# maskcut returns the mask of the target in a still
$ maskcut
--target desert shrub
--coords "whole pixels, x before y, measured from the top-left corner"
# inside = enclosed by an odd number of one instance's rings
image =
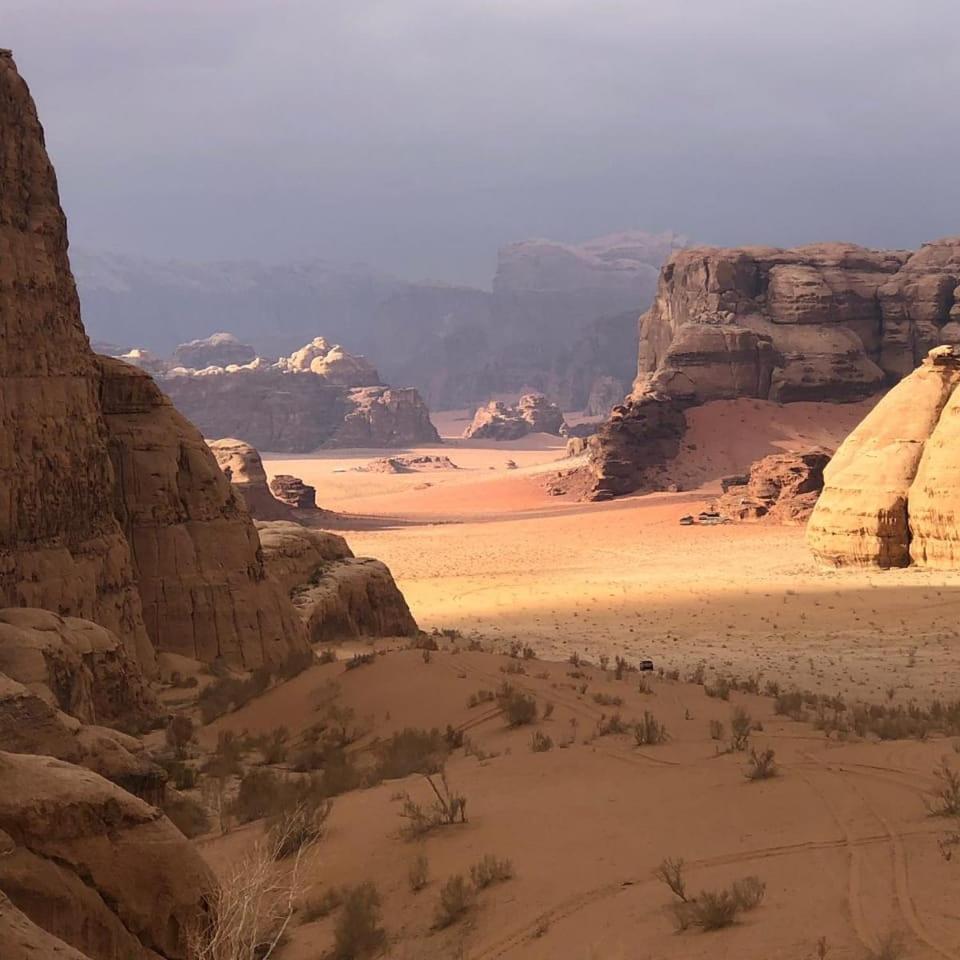
[[[376,658],[375,652],[355,653],[350,659],[344,662],[345,670],[349,671],[365,665],[369,665],[374,663]]]
[[[526,675],[526,670],[521,663],[511,660],[505,665],[500,667],[500,672],[510,675]]]
[[[686,890],[686,882],[684,876],[684,862],[682,858],[665,858],[656,869],[654,873],[655,878],[666,884],[682,903],[687,901]]]
[[[755,909],[763,900],[766,888],[766,884],[757,877],[752,875],[734,881],[731,890],[733,896],[739,910],[745,912]]]
[[[775,759],[775,753],[773,749],[769,749],[759,752],[754,748],[750,752],[746,774],[747,779],[755,781],[776,777],[779,771]]]
[[[551,737],[545,733],[539,730],[534,730],[531,737],[531,748],[532,752],[549,752],[553,747],[553,741]]]
[[[523,659],[528,660],[533,660],[537,659],[537,654],[534,648],[529,645],[525,645],[522,650],[522,655]]]
[[[448,741],[438,729],[425,730],[414,728],[406,728],[395,733],[391,737],[376,744],[374,748],[375,762],[374,779],[378,781],[386,779],[399,779],[414,773],[432,774],[439,771],[450,749]]]
[[[470,879],[475,889],[480,890],[512,878],[514,874],[512,862],[508,859],[500,859],[490,854],[486,854],[481,860],[470,867]]]
[[[166,743],[174,750],[176,757],[182,760],[187,756],[188,749],[195,737],[194,725],[190,717],[182,714],[175,714],[169,719],[165,732]]]
[[[630,726],[621,716],[619,712],[615,712],[608,717],[605,715],[599,720],[595,729],[596,736],[601,736],[625,734],[630,731]]]
[[[164,799],[162,808],[164,813],[186,838],[191,839],[209,832],[212,827],[212,821],[205,806],[193,798],[172,790],[167,790]]]
[[[711,698],[717,698],[725,701],[729,700],[732,684],[730,680],[723,676],[718,676],[713,685],[704,685],[704,691],[707,696]]]
[[[666,680],[671,681],[678,682],[680,678],[680,673],[679,669],[673,668],[675,669],[665,670],[664,676]]]
[[[425,775],[425,779],[433,791],[434,799],[429,806],[424,806],[406,795],[399,815],[407,821],[401,829],[401,835],[407,839],[414,839],[422,836],[440,826],[466,822],[466,797],[455,792],[448,782],[445,771],[441,769],[439,777]]]
[[[732,714],[730,723],[731,729],[731,749],[735,751],[745,751],[753,725],[752,718],[742,707],[736,707]]]
[[[698,685],[703,685],[705,681],[706,665],[702,660],[696,666],[692,672],[686,678],[687,682]]]
[[[188,790],[197,786],[199,779],[198,770],[179,759],[171,759],[159,758],[157,761],[167,773],[168,779],[177,790]]]
[[[330,915],[343,904],[344,896],[343,890],[338,887],[331,887],[318,897],[307,900],[301,910],[301,915],[304,921],[308,923],[323,919]]]
[[[326,822],[332,810],[333,800],[312,793],[307,789],[295,789],[283,798],[283,807],[268,819],[268,833],[275,852],[276,859],[287,859],[322,837]]]
[[[465,916],[474,903],[474,890],[462,875],[456,873],[446,881],[441,888],[435,912],[434,925],[437,929],[447,928]]]
[[[425,854],[421,852],[412,860],[408,869],[408,880],[411,891],[415,893],[420,891],[426,887],[429,881],[429,867],[428,860]]]
[[[506,717],[509,726],[514,727],[529,724],[536,720],[538,712],[537,702],[534,697],[519,690],[508,683],[504,682],[497,692],[496,698],[498,706]]]
[[[644,695],[649,695],[653,694],[653,689],[647,676],[640,676],[637,687],[637,692]]]
[[[960,816],[960,774],[949,765],[945,757],[939,766],[932,772],[936,782],[936,786],[925,798],[925,803],[931,815],[956,817]]]
[[[353,960],[370,955],[382,946],[386,937],[381,921],[381,898],[375,885],[371,881],[366,881],[344,892],[342,906],[335,926],[333,960]]]
[[[287,758],[289,753],[289,731],[285,726],[281,726],[264,735],[259,742],[259,748],[267,764],[276,764],[284,762]]]
[[[676,915],[678,920],[682,918],[681,930],[695,925],[705,931],[711,931],[726,928],[735,922],[738,911],[738,905],[732,892],[726,889],[719,891],[704,891],[695,900],[677,905]]]
[[[634,736],[638,746],[648,746],[662,744],[667,740],[668,736],[665,725],[659,722],[650,711],[644,711],[643,717],[634,727]]]
[[[710,738],[717,741],[724,739],[725,729],[724,724],[718,720],[710,720],[709,725]]]
[[[794,720],[801,721],[806,718],[803,696],[799,690],[794,689],[789,691],[775,693],[774,711],[777,715],[786,716]]]
[[[480,689],[468,697],[467,704],[467,708],[473,708],[484,703],[493,702],[496,698],[495,694],[490,690]]]
[[[276,773],[262,769],[254,769],[247,772],[241,779],[236,797],[232,804],[232,812],[242,824],[270,815],[278,809],[283,791],[283,781]]]
[[[623,698],[619,696],[605,694],[601,692],[593,694],[593,701],[597,704],[603,706],[622,706],[623,702]]]
[[[439,645],[435,636],[422,632],[417,635],[410,645],[411,649],[419,649],[429,651],[439,651]]]
[[[900,960],[904,955],[904,945],[901,937],[898,933],[892,932],[881,937],[876,948],[870,951],[869,960]]]
[[[220,731],[216,747],[213,754],[202,766],[202,771],[214,776],[225,777],[238,775],[242,772],[241,761],[245,754],[247,744],[232,731]]]
[[[330,647],[326,647],[316,654],[316,662],[321,665],[324,665],[336,662],[338,658],[335,650]]]
[[[629,662],[624,658],[618,655],[615,658],[615,679],[619,680],[623,679],[624,675],[628,673],[637,671],[637,667]]]

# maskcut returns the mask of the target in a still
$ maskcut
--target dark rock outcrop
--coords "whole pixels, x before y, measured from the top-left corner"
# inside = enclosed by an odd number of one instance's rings
[[[302,479],[289,474],[277,474],[269,481],[269,488],[275,498],[293,509],[304,510],[318,510],[316,500],[316,489],[311,485],[304,483]]]
[[[723,483],[723,494],[712,504],[712,509],[723,517],[735,521],[764,519],[781,523],[805,523],[809,518],[823,488],[824,482],[823,472],[830,459],[829,455],[821,450],[768,455],[752,464],[748,477],[730,479],[744,481]]]
[[[293,514],[289,505],[275,497],[267,481],[267,477],[259,452],[247,442],[231,438],[206,441],[224,474],[230,482],[235,492],[240,494],[252,517],[258,520],[293,520]]]

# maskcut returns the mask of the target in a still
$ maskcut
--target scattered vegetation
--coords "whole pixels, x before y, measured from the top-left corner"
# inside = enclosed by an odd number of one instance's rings
[[[436,929],[444,929],[452,925],[465,916],[474,904],[475,896],[474,890],[461,874],[455,874],[446,881],[441,888],[435,912],[434,925]]]
[[[730,747],[732,751],[745,751],[749,742],[749,737],[753,727],[753,722],[749,713],[741,707],[735,707],[730,720],[731,734],[731,740]]]
[[[595,729],[595,735],[599,737],[610,735],[627,734],[630,730],[630,726],[621,716],[619,712],[615,712],[609,716],[604,715],[598,722]]]
[[[534,697],[519,690],[505,681],[497,691],[496,698],[498,706],[506,717],[509,726],[514,727],[530,724],[536,720],[538,713],[537,703]]]
[[[309,899],[300,910],[303,921],[308,923],[323,919],[330,915],[343,904],[344,892],[340,887],[331,887],[325,891],[318,897]]]
[[[373,953],[384,944],[386,937],[385,931],[381,924],[381,897],[376,887],[371,881],[366,881],[345,892],[341,910],[335,927],[333,956],[334,960],[357,960]]]
[[[411,891],[415,893],[419,892],[425,888],[429,881],[429,865],[426,853],[420,852],[412,860],[408,869],[408,880]]]
[[[534,730],[531,737],[531,750],[535,753],[550,751],[554,745],[552,738],[545,733],[539,730]]]
[[[945,757],[941,764],[932,772],[937,784],[925,798],[925,803],[931,815],[938,816],[960,817],[960,774],[950,766]]]
[[[593,694],[593,701],[597,704],[603,706],[614,706],[618,707],[623,705],[623,698],[619,696],[605,694],[601,692]]]
[[[759,752],[754,748],[750,752],[746,774],[747,779],[754,781],[775,778],[779,772],[775,759],[775,751],[769,748]]]
[[[475,890],[481,890],[498,883],[504,882],[512,878],[514,874],[512,862],[508,859],[500,859],[490,854],[486,854],[481,860],[470,867],[470,878]]]
[[[400,779],[414,773],[431,774],[439,772],[450,749],[448,738],[436,728],[429,730],[406,728],[374,745],[375,768],[372,778],[374,782],[390,779]]]
[[[434,801],[426,807],[410,798],[409,794],[405,795],[400,814],[407,822],[401,829],[401,835],[408,839],[418,838],[441,826],[467,822],[466,813],[467,798],[453,791],[447,779],[445,771],[441,770],[438,778],[427,774],[424,778],[434,792]]]
[[[345,670],[349,671],[366,665],[370,665],[374,663],[376,659],[376,653],[372,651],[364,653],[357,653],[344,663]]]
[[[711,739],[717,741],[723,740],[725,735],[725,728],[723,723],[718,720],[710,720],[709,725],[709,730]]]
[[[634,725],[634,734],[637,746],[650,746],[662,744],[668,739],[666,726],[658,721],[650,711],[645,711],[642,719]]]
[[[665,858],[654,871],[654,876],[668,887],[681,902],[687,902],[686,885],[684,874],[685,864],[683,858]]]
[[[165,738],[167,743],[171,748],[178,759],[182,760],[187,757],[190,745],[195,741],[195,733],[193,721],[188,716],[181,714],[175,714],[170,718],[165,731]]]
[[[468,697],[467,703],[467,707],[472,709],[482,704],[496,701],[496,696],[492,691],[485,689],[480,689]]]

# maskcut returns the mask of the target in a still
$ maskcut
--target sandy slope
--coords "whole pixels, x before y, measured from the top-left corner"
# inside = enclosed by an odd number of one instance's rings
[[[678,517],[699,507],[722,475],[745,469],[754,458],[773,451],[817,445],[833,448],[865,411],[866,405],[774,404],[748,400],[715,403],[691,412],[692,426],[677,468],[700,487],[690,492],[629,498],[604,504],[576,503],[544,492],[549,476],[571,462],[558,460],[563,442],[543,435],[506,444],[453,441],[437,449],[464,469],[395,476],[352,471],[383,452],[333,450],[308,459],[265,458],[268,472],[295,472],[318,487],[318,501],[337,510],[380,517],[385,528],[347,531],[354,550],[382,558],[390,565],[421,624],[475,631],[486,636],[530,640],[546,655],[567,656],[572,650],[653,656],[669,666],[703,661],[747,672],[758,670],[810,687],[874,697],[893,686],[911,688],[916,696],[946,692],[958,681],[958,612],[960,608],[960,575],[911,572],[840,572],[816,566],[805,547],[801,529],[760,524],[706,528],[677,526]],[[506,459],[516,460],[518,470],[504,470]]]

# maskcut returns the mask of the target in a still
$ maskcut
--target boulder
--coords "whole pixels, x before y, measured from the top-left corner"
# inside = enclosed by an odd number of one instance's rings
[[[271,575],[288,589],[305,625],[311,642],[346,639],[361,636],[411,636],[418,632],[417,625],[388,568],[381,561],[354,557],[342,537],[291,523],[258,523],[265,560]]]
[[[466,439],[488,439],[503,441],[518,439],[532,432],[546,433],[559,436],[565,432],[566,427],[562,412],[556,404],[549,402],[543,394],[524,394],[515,406],[510,406],[503,401],[493,400],[486,405],[478,408],[471,423],[462,435]]]
[[[137,731],[156,725],[163,714],[145,680],[139,666],[116,635],[94,623],[74,618],[63,618],[49,611],[24,608],[0,609],[0,672],[28,687],[51,706],[84,722]]]
[[[0,753],[0,836],[6,849],[0,860],[0,891],[34,924],[93,960],[155,960],[158,956],[174,960],[186,960],[185,931],[201,918],[213,879],[199,854],[160,811],[89,770],[47,757]]]
[[[806,523],[824,486],[823,472],[831,457],[825,451],[815,450],[770,455],[752,464],[748,477],[725,478],[722,482],[723,495],[713,503],[711,510],[729,520],[768,520],[781,523]]]
[[[247,442],[231,438],[206,441],[221,468],[236,492],[240,494],[252,517],[259,520],[273,520],[292,519],[292,512],[289,505],[276,498],[267,482],[267,477],[259,452]]]
[[[304,483],[301,479],[292,475],[278,474],[271,479],[269,485],[270,491],[276,499],[292,508],[302,510],[317,510],[315,487]]]
[[[950,570],[960,565],[960,509],[955,492],[958,479],[956,431],[960,413],[960,349],[946,345],[932,349],[921,366],[894,387],[844,441],[825,471],[825,487],[807,526],[807,542],[818,559],[837,565],[893,567],[913,564]]]
[[[7,896],[0,891],[0,955],[6,960],[65,960],[92,960],[89,956],[80,952],[35,924],[21,911],[16,908]]]

